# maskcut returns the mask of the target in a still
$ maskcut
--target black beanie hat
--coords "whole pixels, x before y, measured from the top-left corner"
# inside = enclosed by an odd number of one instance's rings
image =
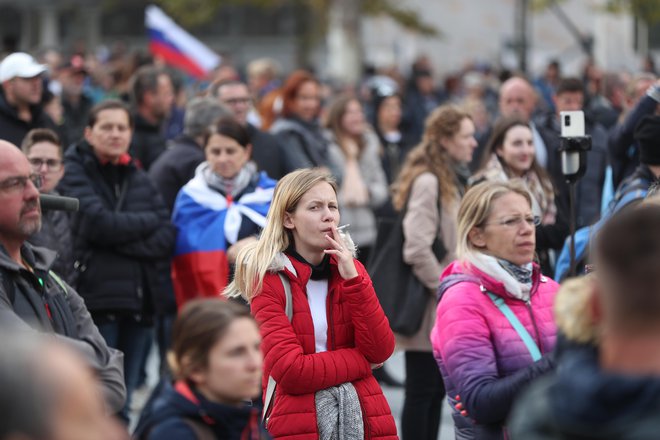
[[[653,115],[651,116],[645,116],[636,126],[634,132],[634,137],[639,146],[640,156],[640,162],[647,165],[660,165],[660,116]]]

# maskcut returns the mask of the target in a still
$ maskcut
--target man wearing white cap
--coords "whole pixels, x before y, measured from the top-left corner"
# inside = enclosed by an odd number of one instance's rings
[[[7,56],[0,64],[0,138],[19,146],[27,132],[34,128],[47,128],[56,129],[55,125],[43,110],[42,100],[43,86],[42,74],[47,71],[47,67],[36,62],[31,55],[21,52],[16,52]]]

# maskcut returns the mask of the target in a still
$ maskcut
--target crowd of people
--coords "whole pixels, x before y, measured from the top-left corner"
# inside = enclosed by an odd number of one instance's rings
[[[653,72],[604,74],[590,63],[581,77],[562,75],[560,62],[552,61],[539,79],[474,64],[437,86],[430,58],[421,56],[411,67],[407,81],[397,70],[366,69],[360,84],[338,87],[303,69],[284,74],[272,59],[251,61],[243,78],[235,67],[225,64],[197,83],[151,58],[116,55],[104,63],[80,53],[67,58],[51,49],[37,54],[12,53],[0,63],[0,327],[13,343],[0,346],[0,382],[23,395],[19,406],[8,403],[15,395],[7,391],[0,405],[17,415],[0,423],[0,439],[127,439],[135,391],[146,386],[147,356],[157,346],[161,377],[132,434],[139,439],[272,438],[437,440],[442,412],[451,410],[457,439],[552,438],[655,438],[660,406],[660,234],[657,189],[660,184],[660,82]],[[393,333],[370,278],[370,264],[378,252],[379,224],[402,216],[402,257],[427,292],[417,332],[411,335]],[[562,170],[560,111],[583,111],[592,148],[585,154],[586,171],[571,191]],[[576,228],[591,227],[590,243],[568,272],[594,272],[560,286],[566,273],[559,268],[574,211]],[[39,194],[76,198],[80,204],[76,212],[40,209]],[[381,386],[404,387],[403,413],[393,416]],[[404,351],[406,378],[401,383],[390,375],[386,361],[395,350]],[[47,373],[35,352],[51,360],[56,367]],[[37,423],[26,423],[25,412],[32,411]],[[90,393],[73,393],[83,382]]]

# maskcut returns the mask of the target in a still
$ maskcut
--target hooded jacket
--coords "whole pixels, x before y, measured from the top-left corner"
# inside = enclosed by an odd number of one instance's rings
[[[311,276],[310,266],[284,254],[280,254],[265,277],[262,291],[252,300],[251,309],[259,324],[263,340],[264,366],[263,390],[267,387],[268,377],[272,376],[277,383],[274,401],[267,425],[268,430],[275,439],[315,440],[319,438],[316,417],[315,392],[351,381],[359,397],[366,439],[397,439],[397,431],[389,406],[378,383],[372,374],[371,365],[385,362],[393,352],[395,341],[387,320],[379,304],[370,279],[362,265],[354,260],[359,275],[349,280],[341,279],[336,260],[331,257],[326,308],[328,325],[327,351],[316,353],[314,327],[305,288]],[[277,271],[283,271],[291,284],[293,316],[290,323],[285,312],[285,292]]]
[[[467,418],[454,411],[453,415],[458,439],[501,439],[503,435],[503,426],[515,398],[519,391],[533,379],[550,370],[553,365],[551,358],[545,355],[540,361],[534,362],[525,344],[508,320],[485,292],[490,292],[502,298],[532,337],[542,354],[550,353],[555,345],[556,333],[552,307],[558,284],[540,274],[539,266],[534,265],[530,298],[527,302],[515,298],[507,289],[502,281],[493,278],[470,264],[456,261],[450,264],[442,274],[436,320],[431,336],[434,355],[441,371],[450,403],[453,409],[455,395],[460,395],[460,399],[467,411]]]
[[[558,370],[553,374],[534,383],[515,406],[509,426],[511,439],[540,440],[560,439],[573,440],[602,440],[606,439],[629,440],[654,440],[660,436],[660,377],[622,375],[606,372],[599,367],[597,350],[592,347],[575,348],[564,354]]]

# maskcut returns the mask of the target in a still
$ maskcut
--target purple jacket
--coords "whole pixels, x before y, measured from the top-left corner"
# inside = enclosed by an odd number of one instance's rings
[[[454,261],[446,268],[441,276],[440,296],[435,325],[431,333],[434,355],[442,373],[449,400],[453,407],[455,395],[460,395],[460,399],[468,413],[467,418],[454,411],[457,438],[502,439],[502,427],[506,420],[514,399],[518,393],[529,381],[551,369],[553,365],[551,358],[545,355],[553,349],[556,337],[556,327],[553,316],[553,301],[559,285],[541,274],[538,266],[534,267],[530,301],[526,302],[517,299],[507,292],[503,283],[480,271],[471,265]],[[535,341],[544,357],[534,363],[525,344],[507,319],[487,295],[486,290],[502,297]]]

